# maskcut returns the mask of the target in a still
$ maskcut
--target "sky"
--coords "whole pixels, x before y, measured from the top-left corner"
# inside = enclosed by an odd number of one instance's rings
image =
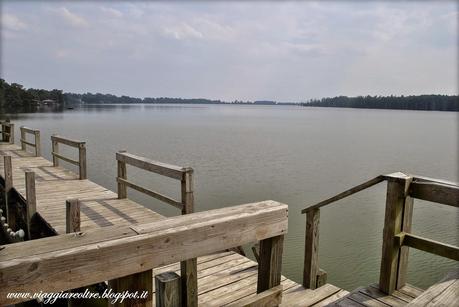
[[[367,95],[458,94],[458,1],[382,1],[320,1],[245,2],[239,1],[176,1],[168,2],[118,1],[23,1],[1,0],[1,31],[0,76],[8,82],[16,82],[28,87],[51,89],[56,88],[78,93],[96,92],[137,97],[171,97],[219,99],[227,101],[248,100],[304,101],[309,99],[342,95],[352,96]]]

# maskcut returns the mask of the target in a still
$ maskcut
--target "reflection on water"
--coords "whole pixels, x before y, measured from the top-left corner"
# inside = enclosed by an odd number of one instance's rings
[[[200,211],[209,209],[269,199],[289,204],[289,231],[286,242],[283,271],[289,277],[301,282],[303,256],[305,216],[300,214],[301,209],[379,174],[399,171],[458,181],[458,113],[443,112],[305,108],[293,106],[198,105],[87,105],[59,113],[34,113],[10,115],[17,125],[24,125],[42,130],[43,154],[50,160],[50,135],[55,133],[87,141],[89,178],[115,191],[115,152],[122,149],[157,160],[183,166],[192,166],[195,170],[196,209]],[[385,183],[326,207],[321,211],[320,244],[320,266],[328,272],[329,282],[348,289],[378,281],[385,199]],[[431,206],[416,200],[413,227],[415,233],[444,242],[459,245],[459,214],[455,208],[439,205]],[[439,279],[455,262],[421,252],[413,251],[410,255],[409,282],[424,287]],[[176,182],[134,169],[128,169],[128,176],[136,183],[177,198],[181,189]],[[177,209],[130,191],[128,196],[165,215],[178,215]]]

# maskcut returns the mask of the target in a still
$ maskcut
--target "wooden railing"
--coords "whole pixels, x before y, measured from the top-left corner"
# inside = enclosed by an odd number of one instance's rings
[[[36,156],[37,157],[41,155],[40,140],[40,131],[35,129],[28,128],[24,126],[21,126],[20,129],[21,137],[20,141],[22,150],[26,151],[28,145],[29,146],[34,148],[35,157]],[[25,135],[30,134],[34,136],[34,141],[33,143],[28,141],[27,140]]]
[[[59,159],[72,164],[78,166],[79,172],[79,180],[87,179],[86,154],[86,146],[84,141],[73,140],[56,135],[51,136],[52,145],[52,149],[53,165],[58,167],[59,163]],[[59,153],[59,144],[63,144],[68,146],[73,147],[78,149],[78,160],[74,160],[64,156]]]
[[[12,123],[7,119],[8,120],[0,121],[1,129],[0,131],[1,137],[2,142],[6,142],[12,144],[14,144],[14,124]]]
[[[35,173],[31,171],[25,171],[25,182],[26,198],[21,201],[17,199],[19,197],[17,193],[14,193],[13,182],[12,161],[11,156],[3,156],[3,164],[4,172],[3,176],[4,180],[3,185],[3,194],[5,212],[0,212],[0,220],[5,236],[7,239],[8,243],[12,243],[32,239],[31,231],[32,227],[32,223],[36,213]],[[18,206],[18,202],[24,204],[24,206]]]
[[[288,206],[272,201],[263,202],[243,205],[173,217],[151,223],[127,226],[111,226],[80,233],[73,233],[3,246],[0,253],[0,305],[13,304],[28,300],[24,298],[8,299],[6,294],[16,292],[54,292],[65,291],[101,282],[134,276],[158,267],[206,255],[236,246],[260,241],[260,260],[258,270],[257,295],[245,303],[251,304],[276,300],[271,306],[280,304],[281,294],[281,268],[284,236],[287,232],[288,222]],[[149,297],[142,301],[135,301],[136,306],[151,306],[153,287],[151,278],[147,280],[136,279],[129,291],[149,291]],[[197,292],[193,291],[189,295],[194,297],[193,302],[197,302]],[[167,293],[180,293],[180,291],[171,291]],[[157,306],[165,306],[157,301]],[[178,288],[181,283],[174,283]],[[183,301],[182,306],[188,305]],[[67,211],[71,211],[69,204]],[[162,291],[160,286],[157,291]]]
[[[406,175],[402,173],[395,173],[387,175],[381,175],[321,202],[302,210],[306,215],[306,228],[304,262],[303,285],[307,288],[314,289],[322,285],[327,275],[319,267],[318,255],[319,243],[319,230],[320,208],[341,199],[363,190],[386,180],[387,184],[387,190],[382,252],[379,286],[382,291],[390,294],[395,290],[405,286],[408,260],[408,249],[411,247],[441,256],[459,261],[459,247],[435,241],[411,234],[413,207],[413,199],[415,198],[442,204],[459,207],[459,186],[455,183],[417,176]]]
[[[127,198],[127,189],[128,187],[171,205],[181,210],[182,215],[193,213],[194,209],[193,180],[193,169],[189,167],[186,168],[155,161],[131,154],[124,151],[120,151],[116,153],[117,167],[118,199]],[[181,181],[181,200],[179,201],[172,198],[136,184],[128,180],[127,175],[127,165],[129,165],[161,175]],[[183,304],[189,306],[193,306],[197,305],[196,296],[192,295],[197,291],[197,261],[195,257],[181,262],[181,286],[184,299]]]

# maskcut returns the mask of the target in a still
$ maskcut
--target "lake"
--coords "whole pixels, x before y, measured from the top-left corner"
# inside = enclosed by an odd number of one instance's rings
[[[199,211],[270,199],[289,204],[289,230],[284,249],[283,274],[300,283],[302,278],[305,218],[299,211],[304,208],[378,175],[399,171],[459,182],[458,165],[458,113],[442,112],[351,109],[309,108],[294,106],[202,105],[93,105],[57,113],[14,114],[10,116],[17,126],[24,125],[41,130],[43,155],[50,160],[50,135],[56,133],[68,137],[87,141],[89,178],[97,183],[116,191],[115,179],[116,169],[115,152],[124,149],[132,153],[167,163],[193,167],[195,171],[195,210]],[[324,208],[321,212],[320,245],[320,266],[328,272],[328,282],[349,290],[378,281],[384,213],[386,183],[381,184]],[[459,246],[459,211],[455,208],[415,200],[413,233]],[[426,287],[441,278],[456,262],[411,249],[409,263],[408,282],[421,287]],[[181,188],[176,181],[130,168],[127,175],[134,181],[177,198]],[[179,210],[129,190],[129,197],[158,212],[169,216],[179,214]]]

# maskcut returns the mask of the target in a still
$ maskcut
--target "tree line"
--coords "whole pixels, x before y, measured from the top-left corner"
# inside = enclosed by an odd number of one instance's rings
[[[62,90],[55,89],[51,90],[38,89],[30,88],[26,89],[23,85],[16,83],[7,83],[4,79],[0,79],[0,111],[5,113],[22,111],[23,112],[32,111],[37,108],[44,105],[59,108],[63,106],[64,102],[64,96]]]
[[[387,109],[414,110],[445,111],[459,111],[459,96],[455,95],[426,95],[394,96],[363,96],[353,97],[341,96],[329,98],[316,99],[312,99],[301,105],[309,107],[328,107],[351,108]]]

